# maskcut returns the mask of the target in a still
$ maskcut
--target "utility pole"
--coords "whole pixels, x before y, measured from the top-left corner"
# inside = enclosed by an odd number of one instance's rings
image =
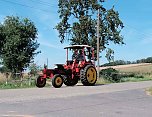
[[[97,78],[99,78],[99,69],[100,71],[99,66],[100,63],[99,58],[99,45],[100,41],[99,40],[100,36],[99,31],[100,19],[99,20],[100,14],[100,9],[98,9],[97,22]]]

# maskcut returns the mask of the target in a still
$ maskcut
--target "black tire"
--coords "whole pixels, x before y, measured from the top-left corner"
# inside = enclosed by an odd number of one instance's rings
[[[56,88],[60,88],[62,86],[63,82],[63,77],[61,75],[57,74],[53,76],[55,77],[52,78],[52,85]]]
[[[35,81],[36,86],[39,88],[43,88],[46,84],[46,78],[42,78],[42,76],[38,76]]]
[[[83,68],[80,72],[80,78],[83,85],[87,86],[91,86],[95,85],[95,84],[97,80],[97,73],[96,68],[92,65],[87,65],[84,69],[83,71]]]
[[[77,84],[79,79],[78,77],[74,77],[72,80],[72,78],[68,76],[65,76],[63,77],[64,83],[66,86],[73,86]]]

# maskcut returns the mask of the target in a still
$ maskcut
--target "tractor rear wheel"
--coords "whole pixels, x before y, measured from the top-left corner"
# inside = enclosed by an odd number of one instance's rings
[[[55,77],[52,78],[52,85],[56,88],[60,88],[62,86],[63,82],[63,77],[61,75],[57,74],[53,76]]]
[[[36,86],[39,88],[41,88],[45,86],[46,84],[46,78],[41,77],[43,76],[38,76],[35,81]]]
[[[80,72],[80,78],[83,85],[87,86],[91,86],[95,85],[95,84],[97,80],[97,73],[96,68],[92,65],[87,65],[84,69],[83,71],[83,68]]]
[[[78,82],[78,78],[76,77],[75,76],[72,80],[72,78],[68,76],[64,76],[63,78],[64,80],[64,84],[67,86],[73,86],[77,84]]]

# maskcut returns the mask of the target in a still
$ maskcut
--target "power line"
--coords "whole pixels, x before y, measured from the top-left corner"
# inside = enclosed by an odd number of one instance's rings
[[[131,29],[132,29],[137,32],[137,36],[138,34],[142,39],[142,35],[143,37],[147,37],[151,38],[152,36],[151,37],[152,34],[150,32],[149,34],[147,33],[148,34],[141,32],[143,31],[136,30],[138,29],[132,26],[127,25],[125,26]]]
[[[115,0],[113,7],[114,6],[118,3],[118,0]]]
[[[47,4],[51,4],[49,2],[45,2],[42,0],[36,0],[34,1],[39,1],[39,3]],[[56,1],[57,0],[55,0],[55,1]],[[52,5],[53,5],[53,4],[52,3]],[[55,5],[55,4],[54,3],[54,5]]]
[[[127,27],[131,29],[132,29],[137,32],[137,36],[138,34],[142,39],[142,35],[143,37],[147,37],[152,38],[152,33],[148,33],[150,34],[147,33],[147,34],[143,32],[138,30],[138,29],[132,26],[126,24],[125,27]],[[115,0],[114,4],[113,5],[114,7],[117,3],[118,5],[118,0]]]
[[[138,33],[136,34],[140,36],[140,38],[149,37],[147,38],[152,38],[152,33],[147,34],[149,33],[145,33],[141,31],[140,31],[136,28],[132,26],[126,24],[125,27],[127,27],[131,29],[132,29]],[[118,5],[118,0],[113,0],[115,1],[113,5],[114,7],[117,3]]]
[[[40,8],[39,9],[36,7],[31,6],[22,4],[20,3],[15,2],[7,0],[1,0],[2,2],[6,2],[11,4],[15,4],[21,6],[26,7],[37,10],[49,13],[52,11],[45,10]]]
[[[51,7],[54,7],[56,5],[54,4],[50,4],[49,2],[45,2],[40,0],[38,1],[39,0],[34,1],[36,0],[30,0],[30,1],[35,3],[35,2],[40,4],[43,5]]]

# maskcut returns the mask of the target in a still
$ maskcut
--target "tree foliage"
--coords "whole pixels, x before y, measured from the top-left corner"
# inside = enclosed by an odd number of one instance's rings
[[[130,61],[118,60],[111,62],[103,64],[102,66],[101,64],[101,67],[106,66],[110,66],[123,65],[131,64],[135,64],[135,61],[134,63]]]
[[[39,44],[36,39],[37,37],[37,30],[33,22],[32,22],[28,19],[27,18],[21,19],[18,17],[11,16],[7,16],[3,24],[0,25],[0,39],[1,49],[0,53],[2,60],[2,64],[6,67],[12,72],[14,73],[23,71],[24,69],[25,68],[29,66],[29,64],[33,59],[35,55],[39,53],[40,52],[36,52],[36,50],[39,46]]]
[[[93,46],[95,49],[96,51],[96,30],[97,20],[96,15],[99,8],[100,10],[100,36],[100,51],[106,49],[108,45],[112,42],[115,44],[124,44],[122,36],[120,34],[122,27],[123,29],[123,24],[121,20],[119,18],[119,13],[113,9],[115,8],[113,7],[108,10],[103,6],[103,3],[106,1],[104,0],[59,0],[59,5],[58,3],[59,9],[58,11],[60,15],[59,16],[61,20],[57,25],[56,28],[58,30],[61,43],[62,43],[66,40],[70,40],[70,44],[85,44]]]
[[[38,72],[40,72],[42,68],[41,67],[41,66],[36,65],[38,64],[32,63],[31,63],[29,67],[30,73],[29,71],[30,75],[33,75],[34,76],[38,74]]]
[[[136,63],[152,63],[152,57],[148,57],[148,58],[141,59],[136,61]]]
[[[4,35],[2,25],[0,23],[0,57],[1,55],[2,47],[4,43]],[[0,61],[0,63],[1,63],[1,62]]]

